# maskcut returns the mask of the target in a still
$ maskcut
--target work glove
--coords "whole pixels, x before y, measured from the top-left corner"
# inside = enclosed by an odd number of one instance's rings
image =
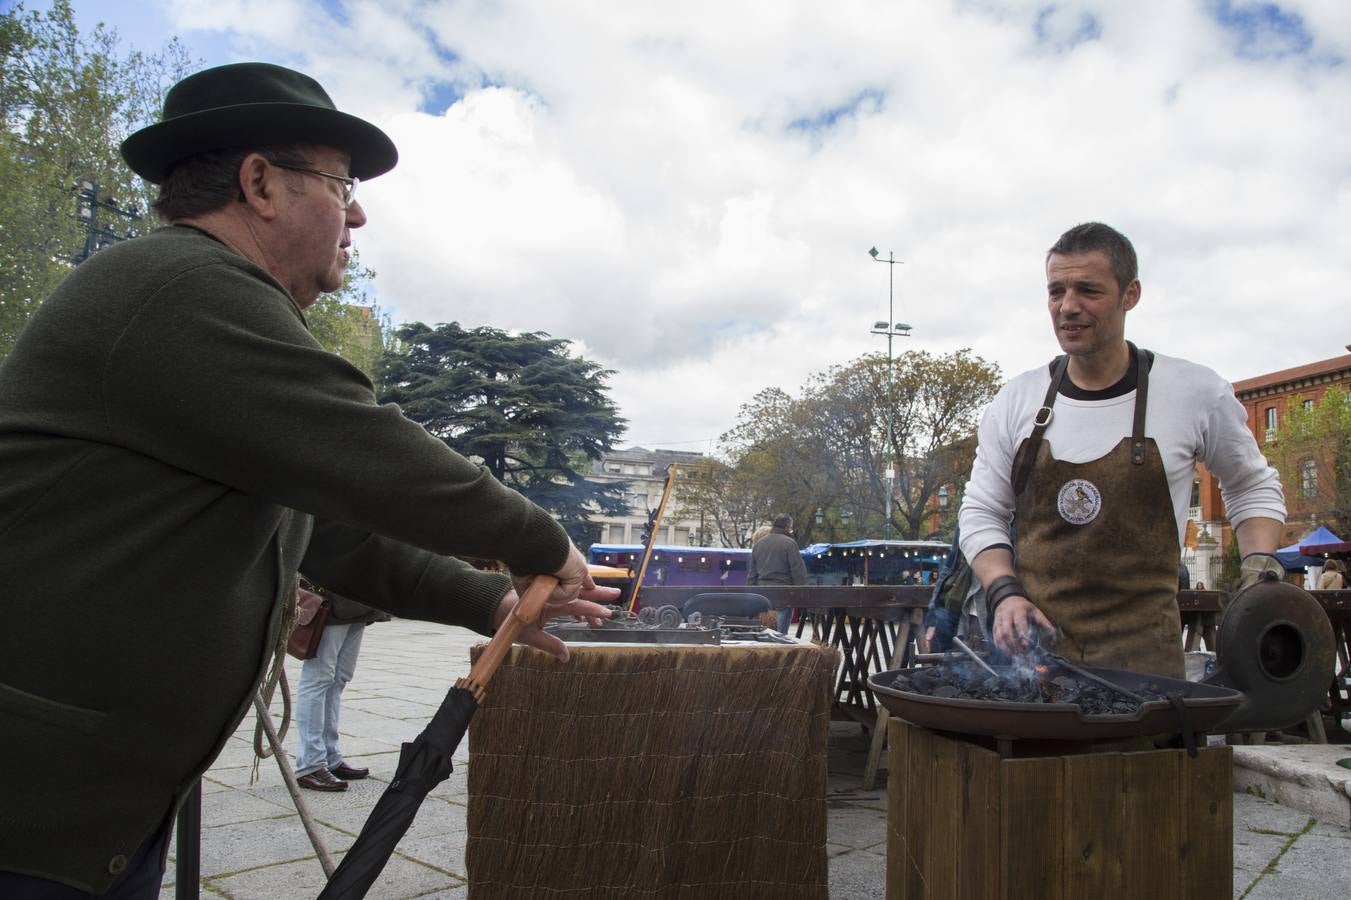
[[[1263,580],[1279,581],[1283,579],[1286,570],[1280,561],[1273,554],[1258,552],[1245,555],[1241,561],[1238,589],[1241,591]]]

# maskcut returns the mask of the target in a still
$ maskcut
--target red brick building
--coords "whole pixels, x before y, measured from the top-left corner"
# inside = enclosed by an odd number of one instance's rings
[[[1300,366],[1234,382],[1235,394],[1247,411],[1249,426],[1260,446],[1275,438],[1294,401],[1313,406],[1334,384],[1351,391],[1351,353]],[[1230,535],[1216,479],[1202,466],[1198,466],[1197,495],[1193,503],[1192,518],[1197,523],[1199,536],[1209,534],[1221,552]],[[1294,543],[1313,527],[1308,508],[1304,508],[1299,496],[1287,490],[1288,517],[1284,544]],[[1198,562],[1206,553],[1204,536],[1200,548],[1195,545],[1196,535],[1189,535],[1189,543],[1197,552]]]

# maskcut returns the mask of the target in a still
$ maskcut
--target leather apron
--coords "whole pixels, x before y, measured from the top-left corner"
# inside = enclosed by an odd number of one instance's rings
[[[1080,665],[1123,669],[1178,678],[1185,677],[1180,618],[1176,599],[1179,544],[1172,500],[1162,459],[1154,440],[1143,436],[1149,371],[1140,352],[1132,345],[1138,372],[1133,431],[1103,457],[1083,464],[1056,460],[1048,443],[1040,439],[1053,415],[1052,408],[1069,359],[1060,357],[1033,435],[1023,441],[1013,462],[1017,571],[1030,599],[1063,633],[1055,652]]]

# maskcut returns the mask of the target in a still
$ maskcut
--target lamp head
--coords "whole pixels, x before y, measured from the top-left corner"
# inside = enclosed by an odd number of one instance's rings
[[[875,246],[868,251],[872,258],[877,259],[879,252]]]

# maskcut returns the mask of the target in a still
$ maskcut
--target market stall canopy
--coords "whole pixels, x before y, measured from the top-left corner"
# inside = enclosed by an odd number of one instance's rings
[[[920,561],[938,564],[942,562],[951,546],[949,542],[939,541],[877,540],[870,539],[845,542],[827,543],[815,543],[803,548],[802,553],[807,556],[819,556],[835,553],[844,555],[891,556],[909,557]]]
[[[1299,549],[1302,554],[1312,557],[1333,558],[1351,558],[1351,542],[1343,541],[1324,543],[1301,543]]]
[[[1342,539],[1323,526],[1319,526],[1296,543],[1277,550],[1275,554],[1282,564],[1288,570],[1300,569],[1309,566],[1322,566],[1325,560],[1320,551],[1318,556],[1308,552],[1316,546],[1342,543]]]

